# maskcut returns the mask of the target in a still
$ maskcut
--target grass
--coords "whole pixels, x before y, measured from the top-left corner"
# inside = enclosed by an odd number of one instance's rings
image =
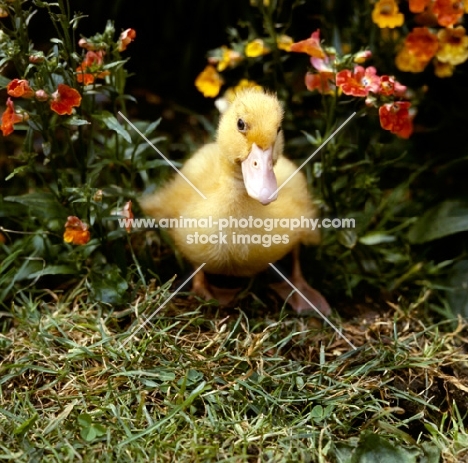
[[[181,295],[172,299],[142,330],[137,327],[169,296],[170,282],[158,288],[153,280],[146,290],[137,289],[133,302],[121,310],[89,301],[84,284],[68,293],[46,291],[35,299],[25,294],[18,295],[4,324],[0,347],[0,460],[18,462],[51,461],[265,462],[354,462],[377,461],[408,462],[468,462],[468,436],[465,430],[468,355],[466,349],[467,322],[430,324],[430,305],[425,294],[410,307],[388,306],[361,309],[354,317],[332,320],[357,347],[354,352],[343,338],[313,318],[298,317],[287,310],[263,309],[252,303],[246,308],[225,309]]]

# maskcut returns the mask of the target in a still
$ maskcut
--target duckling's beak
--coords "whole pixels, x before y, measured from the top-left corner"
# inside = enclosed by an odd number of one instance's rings
[[[263,150],[253,143],[252,148],[248,156],[242,163],[242,170],[244,183],[248,194],[250,197],[257,200],[264,205],[266,205],[277,199],[277,182],[275,174],[273,170],[273,151],[274,145],[265,150]]]

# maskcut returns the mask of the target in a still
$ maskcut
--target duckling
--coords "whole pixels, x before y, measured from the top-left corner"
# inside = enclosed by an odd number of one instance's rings
[[[299,261],[299,244],[318,244],[320,240],[319,232],[306,226],[292,230],[283,227],[281,219],[314,218],[317,214],[308,192],[306,179],[302,172],[296,172],[297,166],[283,155],[284,138],[281,129],[283,110],[275,95],[256,89],[245,89],[238,93],[220,119],[216,141],[202,147],[186,162],[178,175],[153,194],[142,197],[140,204],[144,213],[157,219],[198,219],[194,221],[187,220],[184,227],[172,227],[169,232],[177,248],[195,267],[205,264],[192,281],[192,291],[207,299],[216,298],[216,291],[222,304],[234,298],[233,292],[223,293],[208,283],[205,273],[238,277],[251,277],[269,268],[269,264],[279,260],[289,253],[293,252],[293,270],[290,280],[301,293],[325,315],[330,314],[330,307],[321,294],[306,283],[301,271]],[[313,310],[309,303],[296,292],[287,300],[298,313]],[[290,285],[285,282],[270,286],[285,300],[292,291]],[[268,223],[268,228],[258,225]]]

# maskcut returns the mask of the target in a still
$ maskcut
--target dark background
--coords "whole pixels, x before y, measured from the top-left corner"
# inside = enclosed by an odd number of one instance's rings
[[[224,0],[178,0],[162,1],[130,0],[108,1],[70,0],[71,10],[87,16],[79,21],[78,36],[90,36],[103,31],[108,20],[114,20],[116,33],[128,28],[134,28],[137,33],[137,38],[123,55],[130,58],[127,68],[132,75],[128,81],[128,92],[143,100],[147,99],[147,91],[154,95],[148,99],[155,101],[154,94],[165,102],[172,101],[189,108],[203,112],[213,107],[212,99],[206,99],[197,90],[194,85],[195,78],[207,64],[206,51],[229,44],[227,29],[243,25],[238,29],[245,40],[250,30],[254,29],[260,36],[264,35],[261,16],[256,8],[252,7],[249,0],[230,1]],[[298,40],[308,37],[317,25],[317,20],[321,2],[308,1],[278,0],[279,19],[287,22],[292,10],[294,31],[293,39]],[[34,41],[46,43],[54,34],[54,30],[45,30],[42,25],[47,22],[42,10],[31,22],[31,35]]]

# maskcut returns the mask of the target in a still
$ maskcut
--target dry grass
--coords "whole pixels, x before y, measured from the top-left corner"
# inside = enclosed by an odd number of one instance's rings
[[[392,461],[439,462],[459,462],[468,459],[464,420],[468,407],[466,396],[468,390],[466,340],[466,322],[427,324],[429,303],[425,297],[405,310],[387,305],[379,311],[361,310],[358,317],[334,321],[357,347],[354,352],[342,338],[313,318],[300,318],[286,311],[249,314],[239,309],[224,310],[180,296],[172,300],[144,329],[134,332],[147,314],[151,314],[168,296],[168,287],[150,287],[146,293],[140,291],[130,308],[120,312],[88,301],[83,287],[67,295],[43,294],[46,301],[19,299],[12,309],[11,328],[1,336],[0,389],[0,456],[3,460],[30,461],[249,461],[366,461],[380,457],[371,452],[387,452]]]

